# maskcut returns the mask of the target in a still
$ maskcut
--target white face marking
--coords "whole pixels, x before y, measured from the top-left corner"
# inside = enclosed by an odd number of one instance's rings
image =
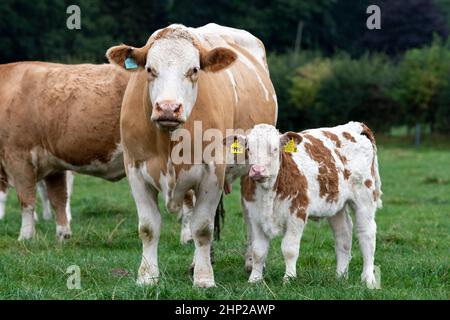
[[[271,178],[277,177],[280,166],[280,158],[279,154],[280,150],[280,135],[278,131],[275,127],[266,124],[262,124],[254,127],[247,137],[248,149],[248,153],[250,164],[253,165],[264,166]]]
[[[149,93],[151,102],[153,106],[164,101],[172,101],[183,105],[182,121],[186,121],[196,101],[198,88],[197,82],[198,72],[200,66],[200,55],[198,49],[188,40],[182,38],[178,39],[171,38],[157,40],[150,49],[147,56],[146,68],[149,72]],[[194,69],[198,71],[197,72],[193,74]]]

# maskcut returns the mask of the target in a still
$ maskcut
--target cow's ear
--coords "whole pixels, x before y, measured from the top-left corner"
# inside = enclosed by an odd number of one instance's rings
[[[290,131],[280,135],[280,145],[283,146],[284,146],[292,140],[294,141],[295,145],[299,145],[303,139],[301,135],[295,132]]]
[[[139,68],[144,68],[146,63],[147,56],[148,50],[148,45],[141,48],[136,48],[126,45],[119,45],[111,48],[107,51],[106,56],[110,63],[115,64],[121,67],[131,71],[135,70]]]
[[[201,69],[207,72],[216,72],[224,69],[230,66],[237,58],[237,54],[233,51],[227,48],[219,47],[209,51],[201,50],[200,57],[200,63]]]

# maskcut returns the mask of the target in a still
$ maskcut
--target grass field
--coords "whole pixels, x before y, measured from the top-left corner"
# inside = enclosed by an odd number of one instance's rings
[[[193,288],[188,268],[192,259],[193,245],[181,246],[179,242],[180,226],[175,216],[163,212],[163,229],[159,249],[159,260],[162,277],[157,287],[141,287],[134,284],[140,260],[141,246],[137,231],[137,217],[134,204],[126,180],[114,184],[90,177],[76,176],[72,204],[73,220],[72,224],[73,238],[62,245],[55,241],[55,223],[40,221],[37,227],[38,236],[34,241],[21,243],[16,241],[21,226],[18,205],[14,192],[10,192],[6,220],[0,222],[0,299],[450,299],[449,265],[450,251],[450,151],[423,149],[418,151],[404,148],[381,148],[379,153],[384,207],[377,215],[378,225],[376,263],[381,269],[381,290],[369,290],[359,283],[362,262],[357,240],[353,244],[353,259],[350,265],[349,280],[337,281],[334,276],[335,258],[331,231],[326,221],[308,223],[304,234],[298,266],[299,278],[283,285],[284,264],[280,248],[280,239],[275,239],[272,243],[266,267],[265,282],[255,285],[248,284],[243,257],[245,238],[237,184],[232,195],[225,198],[226,218],[221,241],[215,244],[215,276],[217,287],[206,290]],[[78,265],[81,270],[81,290],[69,290],[66,286],[67,277],[66,270],[70,265]]]

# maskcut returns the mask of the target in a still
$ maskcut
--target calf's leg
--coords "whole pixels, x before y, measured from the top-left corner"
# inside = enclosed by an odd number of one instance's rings
[[[252,228],[249,217],[249,213],[245,205],[243,200],[244,198],[243,194],[241,194],[241,207],[243,211],[244,220],[246,227],[247,234],[246,235],[246,243],[245,264],[245,270],[250,273],[252,271],[253,261],[253,254],[252,243],[253,241]]]
[[[56,232],[57,238],[60,242],[65,239],[69,239],[71,236],[71,232],[70,221],[66,210],[69,197],[67,188],[66,177],[66,172],[62,172],[60,173],[54,174],[45,178],[45,185],[50,203],[55,211],[56,219]]]
[[[337,264],[336,273],[337,277],[340,278],[342,277],[347,278],[348,274],[348,266],[351,259],[352,238],[352,234],[353,224],[350,216],[348,212],[348,208],[346,207],[333,216],[327,219],[332,229],[335,240],[335,248]]]
[[[263,279],[263,272],[266,258],[268,253],[269,247],[269,238],[263,231],[260,226],[255,223],[251,222],[253,239],[252,246],[252,254],[253,252],[252,260],[253,264],[251,273],[249,279],[249,283],[254,283],[259,281]]]
[[[127,172],[127,176],[136,205],[139,219],[139,236],[142,242],[143,250],[141,262],[138,273],[137,283],[141,285],[156,285],[159,280],[158,253],[157,251],[159,242],[161,225],[161,217],[157,201],[157,192],[149,185],[145,181],[142,175],[137,168],[128,168]]]
[[[291,216],[288,220],[285,233],[282,242],[281,247],[282,251],[285,261],[286,268],[284,277],[284,281],[288,281],[290,278],[294,278],[297,276],[296,269],[296,264],[298,259],[300,248],[300,243],[305,223],[302,219],[295,216]]]
[[[363,271],[361,277],[361,281],[366,283],[368,288],[373,289],[376,287],[376,281],[374,273],[374,258],[376,243],[376,230],[375,215],[376,207],[374,203],[373,205],[359,205],[355,206],[356,230],[363,259]]]

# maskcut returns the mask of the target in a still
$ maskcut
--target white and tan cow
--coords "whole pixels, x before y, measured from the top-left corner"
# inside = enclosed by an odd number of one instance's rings
[[[362,252],[363,264],[362,280],[371,288],[375,287],[374,266],[375,240],[376,234],[375,212],[381,205],[381,183],[379,175],[375,139],[370,129],[362,123],[352,122],[337,127],[308,130],[300,133],[290,132],[281,135],[275,127],[268,125],[256,125],[247,136],[235,136],[247,149],[248,164],[241,165],[248,174],[241,182],[244,198],[244,206],[248,211],[252,232],[252,242],[253,264],[249,282],[255,282],[262,279],[265,260],[269,249],[269,240],[276,235],[283,235],[281,250],[285,259],[286,266],[285,279],[296,276],[296,263],[298,258],[302,233],[308,218],[327,218],[333,230],[337,260],[337,276],[346,276],[351,256],[352,234],[352,221],[348,212],[349,207],[354,209],[356,221],[356,230]]]
[[[108,65],[66,65],[36,62],[22,62],[0,65],[0,180],[15,187],[22,210],[22,224],[19,240],[32,238],[35,233],[35,222],[33,218],[37,182],[44,180],[49,200],[56,213],[57,235],[59,239],[67,238],[71,234],[68,209],[68,188],[66,177],[67,170],[99,177],[114,181],[125,176],[119,124],[121,105],[129,74],[116,66]]]
[[[110,61],[123,67],[137,65],[127,87],[122,107],[121,129],[127,175],[136,204],[139,218],[139,232],[143,247],[142,261],[138,274],[138,284],[155,284],[159,277],[157,250],[161,227],[161,219],[156,196],[160,191],[166,199],[166,205],[170,211],[178,211],[185,194],[192,189],[196,199],[190,223],[195,246],[194,261],[194,285],[201,287],[212,287],[215,283],[210,258],[210,251],[215,211],[222,193],[226,167],[224,163],[203,161],[178,164],[172,163],[171,156],[175,143],[170,137],[178,127],[190,133],[192,149],[182,155],[192,159],[196,140],[203,138],[194,136],[195,126],[200,124],[200,136],[210,129],[217,129],[223,136],[218,142],[220,146],[227,127],[248,129],[259,123],[276,123],[276,99],[265,59],[265,48],[259,40],[246,31],[210,24],[200,28],[190,28],[180,25],[173,25],[155,32],[144,47],[139,48],[123,45],[108,49],[107,56]],[[200,145],[201,151],[206,151],[207,141]]]

